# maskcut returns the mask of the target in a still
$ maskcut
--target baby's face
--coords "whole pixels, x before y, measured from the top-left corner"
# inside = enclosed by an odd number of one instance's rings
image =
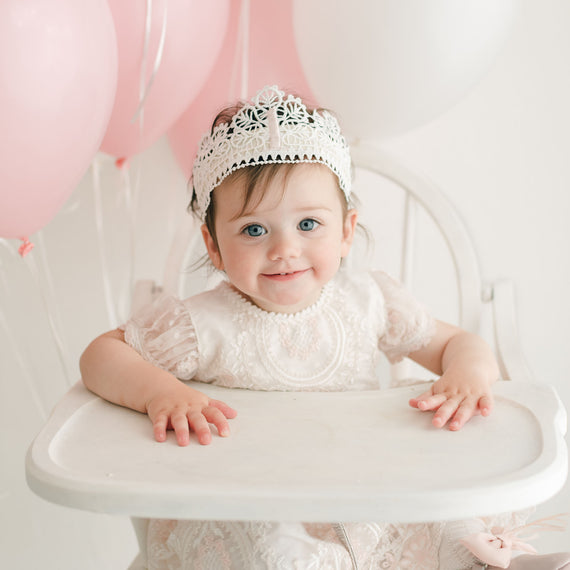
[[[243,203],[243,186],[239,181],[223,184],[215,190],[216,212],[215,222],[219,250],[204,225],[202,230],[210,258],[217,268],[225,271],[230,282],[256,305],[267,311],[286,313],[297,312],[313,304],[318,298],[323,287],[338,271],[341,259],[348,254],[353,239],[357,216],[356,210],[350,210],[345,217],[335,175],[325,166],[318,164],[299,164],[285,177],[280,173],[266,186],[262,201],[253,209],[241,214]]]

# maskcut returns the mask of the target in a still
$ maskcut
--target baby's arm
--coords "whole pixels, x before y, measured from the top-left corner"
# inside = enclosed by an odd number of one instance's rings
[[[222,402],[208,398],[205,394],[193,389],[179,380],[172,374],[156,367],[141,356],[125,342],[123,331],[113,330],[98,337],[87,347],[80,359],[80,366],[83,382],[88,389],[109,401],[148,414],[153,424],[155,440],[163,442],[166,438],[166,430],[170,427],[175,431],[178,444],[182,446],[189,444],[189,427],[195,432],[200,443],[208,445],[211,441],[210,423],[214,424],[221,436],[229,436],[229,425],[226,419],[236,417],[236,411]]]
[[[430,390],[410,400],[410,405],[421,410],[436,410],[432,423],[437,427],[442,427],[450,420],[449,429],[458,430],[473,416],[479,414],[486,416],[490,414],[493,406],[491,386],[499,377],[499,369],[492,351],[486,342],[480,337],[449,324],[437,321],[435,334],[427,346],[411,354],[410,358],[431,371],[441,376],[432,386]]]

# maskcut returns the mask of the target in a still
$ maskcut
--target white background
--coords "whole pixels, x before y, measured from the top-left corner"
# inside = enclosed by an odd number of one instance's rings
[[[516,283],[518,318],[524,352],[537,379],[555,385],[566,406],[570,409],[570,324],[570,220],[570,112],[567,105],[570,100],[570,4],[564,0],[522,1],[508,42],[490,72],[466,98],[432,123],[382,145],[409,166],[436,182],[454,203],[474,239],[485,279],[509,277]],[[123,569],[135,554],[135,541],[127,519],[91,514],[52,505],[32,495],[24,480],[24,452],[43,423],[41,405],[47,412],[78,375],[77,358],[89,340],[110,327],[104,299],[94,214],[92,178],[88,173],[64,209],[33,241],[38,245],[25,262],[13,253],[17,244],[0,245],[0,441],[2,453],[0,477],[0,565],[12,569]],[[135,278],[159,278],[172,232],[185,207],[185,182],[163,139],[132,163],[130,174],[134,187],[138,173],[141,206],[137,225]],[[110,161],[101,158],[101,190],[105,207],[104,231],[110,284],[116,295],[125,299],[129,237],[123,182]],[[46,303],[65,344],[67,381],[51,334],[38,284],[47,292]],[[535,543],[541,551],[570,550],[570,532],[546,534]],[[562,493],[539,509],[539,516],[570,511],[570,489],[568,484]],[[50,275],[55,291],[51,297],[46,280]],[[119,321],[126,313],[126,299],[118,315]]]

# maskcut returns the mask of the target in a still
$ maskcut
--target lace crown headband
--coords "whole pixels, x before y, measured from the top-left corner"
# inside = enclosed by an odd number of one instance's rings
[[[204,221],[211,193],[224,179],[236,170],[249,166],[276,163],[321,163],[329,167],[338,177],[339,184],[348,202],[351,189],[351,161],[349,149],[335,117],[327,111],[308,111],[301,99],[286,94],[275,86],[269,86],[264,88],[235,114],[230,123],[220,124],[202,138],[193,168],[193,184],[196,195],[194,209],[199,218]]]

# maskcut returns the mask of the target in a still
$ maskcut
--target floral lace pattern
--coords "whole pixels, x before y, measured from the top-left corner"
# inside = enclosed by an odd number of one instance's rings
[[[417,301],[396,281],[386,274],[381,272],[375,272],[374,277],[387,300],[386,307],[387,326],[385,335],[379,339],[378,345],[392,363],[396,363],[412,352],[422,347],[425,343],[425,338],[432,338],[435,328],[435,322]]]
[[[196,193],[196,213],[203,222],[210,200],[210,194],[230,173],[247,166],[271,163],[291,163],[308,162],[325,164],[338,176],[340,186],[348,200],[351,182],[351,163],[350,152],[337,121],[329,111],[309,112],[302,100],[286,94],[275,86],[268,86],[263,89],[233,117],[230,124],[224,123],[214,127],[212,134],[207,134],[202,138],[193,170],[193,182]]]
[[[348,550],[338,537],[332,523],[285,523],[269,522],[152,520],[149,525],[147,545],[148,570],[353,570],[353,565]],[[482,519],[434,523],[399,524],[385,523],[345,523],[344,527],[361,570],[470,570],[478,561],[461,545],[460,540],[474,529],[499,524],[509,529],[525,523],[533,509],[529,509],[521,512],[500,514]]]
[[[394,362],[427,343],[433,333],[433,319],[402,287],[383,273],[352,276],[342,274],[326,285],[316,303],[304,310],[294,314],[269,313],[252,304],[227,282],[223,282],[215,289],[190,298],[183,302],[170,298],[161,298],[142,315],[136,317],[126,325],[125,339],[148,360],[170,371],[182,379],[194,379],[224,386],[259,390],[306,391],[324,390],[331,391],[377,389],[379,384],[376,371],[381,349]]]
[[[186,521],[154,520],[150,522],[148,538],[148,570],[211,570],[352,570],[353,566],[348,551],[338,538],[331,524],[223,521]],[[438,552],[445,523],[397,524],[379,523],[346,523],[345,527],[356,555],[359,567],[364,570],[384,569],[389,570],[446,570],[440,566]]]
[[[180,378],[191,379],[196,371],[198,358],[198,348],[195,329],[183,303],[173,297],[161,293],[151,305],[129,320],[124,327],[125,341],[134,348],[147,360],[153,364],[170,372]]]

